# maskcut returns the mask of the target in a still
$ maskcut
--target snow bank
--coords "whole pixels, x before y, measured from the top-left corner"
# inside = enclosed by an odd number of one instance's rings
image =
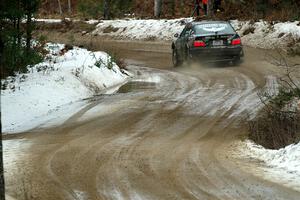
[[[127,19],[117,20],[109,20],[101,21],[97,26],[96,30],[91,34],[107,35],[119,38],[120,39],[127,39],[148,40],[152,40],[156,39],[161,40],[172,40],[174,35],[175,34],[182,31],[186,23],[192,21],[192,18],[180,18],[182,19],[162,20],[157,20],[153,19],[145,20]]]
[[[101,21],[97,26],[97,27],[93,34],[104,35],[115,37],[119,39],[155,40],[153,39],[162,40],[172,40],[175,33],[180,33],[183,29],[185,24],[193,20],[192,18],[180,18],[182,19],[162,20],[153,20],[155,19],[144,20],[130,19]],[[283,47],[292,42],[299,41],[300,39],[300,22],[298,21],[294,22],[270,23],[263,21],[252,23],[248,21],[242,21],[234,20],[230,22],[242,37],[243,44],[254,47],[265,48]]]
[[[33,18],[34,21],[38,22],[53,23],[61,23],[62,21],[62,19],[35,19]],[[25,20],[24,21],[25,23]]]
[[[241,36],[244,44],[251,46],[269,49],[282,47],[286,47],[287,45],[295,43],[300,41],[300,21],[293,22],[289,22],[271,23],[265,21],[261,21],[253,23],[249,22],[250,21],[244,22],[238,21],[236,20],[231,21],[233,26]]]
[[[277,150],[272,150],[266,149],[259,145],[257,145],[251,141],[247,140],[242,143],[237,145],[238,152],[241,156],[248,159],[260,160],[263,164],[261,167],[263,174],[263,176],[271,181],[279,182],[287,186],[291,187],[300,191],[300,143],[290,145],[284,148]]]
[[[64,21],[61,19],[42,19],[40,18],[38,19],[33,18],[31,19],[37,22],[42,22],[51,24],[54,23],[60,23]],[[95,24],[99,23],[99,20],[93,19],[89,19],[91,20],[84,21],[77,19],[64,18],[64,20],[66,20],[74,22],[80,22],[80,21],[84,22],[88,24]],[[26,22],[26,20],[25,20],[22,22]]]
[[[1,95],[2,131],[6,133],[13,133],[28,130],[42,124],[51,119],[60,119],[56,121],[62,121],[61,117],[66,119],[77,111],[85,106],[85,103],[80,100],[90,97],[97,93],[104,90],[108,90],[112,86],[120,84],[124,82],[128,76],[114,63],[109,55],[103,52],[92,52],[85,49],[75,47],[62,55],[60,51],[65,46],[60,44],[48,44],[47,47],[50,52],[46,61],[29,68],[29,73],[23,74],[19,74],[15,77],[10,77],[2,81],[2,86]]]

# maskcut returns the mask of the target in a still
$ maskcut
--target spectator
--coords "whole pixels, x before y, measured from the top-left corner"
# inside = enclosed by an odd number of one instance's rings
[[[214,0],[214,3],[213,7],[215,12],[219,12],[221,9],[221,0]]]
[[[200,0],[194,0],[194,3],[195,7],[194,14],[196,12],[198,17],[199,15],[200,17]]]

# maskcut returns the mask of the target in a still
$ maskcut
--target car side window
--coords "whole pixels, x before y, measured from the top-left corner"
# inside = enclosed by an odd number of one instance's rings
[[[186,37],[190,36],[191,32],[192,34],[192,24],[187,24],[183,30],[180,35],[181,39],[182,37]]]
[[[187,37],[190,36],[192,29],[190,28],[188,28],[185,33],[186,38]]]

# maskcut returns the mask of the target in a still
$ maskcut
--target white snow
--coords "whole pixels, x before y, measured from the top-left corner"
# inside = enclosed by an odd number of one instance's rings
[[[158,20],[154,19],[141,20],[135,19],[109,20],[101,21],[97,26],[96,30],[91,34],[106,35],[122,39],[149,40],[172,40],[175,33],[180,33],[183,29],[186,23],[192,21],[192,18],[181,18],[179,19],[173,19],[169,20],[163,19]],[[286,46],[289,42],[300,40],[300,21],[290,22],[283,22],[271,23],[264,21],[260,21],[253,23],[249,21],[244,21],[232,20],[231,23],[236,30],[241,35],[243,44],[254,47],[263,48],[273,48]],[[243,36],[244,31],[250,27],[254,27],[254,32]]]
[[[35,19],[33,18],[34,21],[38,22],[53,23],[61,23],[62,21],[62,19]]]
[[[258,22],[252,23],[248,21],[243,21],[233,20],[231,22],[234,27],[242,38],[243,43],[250,46],[261,48],[271,49],[275,48],[284,47],[288,45],[289,43],[294,42],[300,39],[300,21],[292,22],[286,22],[270,23],[262,20]],[[253,28],[254,32],[253,33],[249,33],[245,35],[243,34],[248,28]]]
[[[33,20],[37,22],[52,23],[60,23],[64,20],[60,19],[44,19],[40,18],[38,19],[33,18]],[[81,21],[87,23],[88,24],[95,24],[99,23],[99,20],[94,19],[90,19],[86,21],[85,21]],[[65,18],[65,20],[76,22],[80,22],[81,20],[79,19],[75,19]],[[24,22],[26,22],[25,19]]]
[[[113,20],[109,20],[101,21],[97,26],[96,30],[91,34],[107,35],[117,37],[121,39],[126,39],[149,40],[157,39],[162,40],[172,40],[174,34],[181,32],[184,27],[186,23],[192,21],[192,18],[182,18],[180,19],[165,20],[163,19],[159,20],[153,19],[143,20],[129,19]]]
[[[278,150],[274,150],[266,149],[261,146],[256,144],[249,140],[244,141],[246,142],[239,142],[239,144],[236,144],[238,151],[239,157],[241,157],[253,160],[257,160],[262,162],[262,165],[258,167],[261,169],[260,172],[267,179],[271,181],[280,183],[297,190],[300,191],[300,143],[290,145],[284,148]],[[254,174],[258,174],[257,170]]]
[[[59,122],[62,123],[66,119],[74,114],[87,104],[81,100],[92,96],[103,91],[108,92],[111,87],[118,85],[126,81],[127,77],[111,59],[109,55],[104,52],[92,52],[85,49],[75,47],[62,55],[58,52],[65,46],[60,44],[48,44],[47,48],[51,51],[46,61],[29,68],[30,73],[22,74],[17,74],[16,77],[9,77],[1,83],[7,85],[7,89],[1,91],[2,132],[7,133],[12,133],[24,131],[34,128],[40,125],[46,126],[55,124]]]
[[[95,24],[99,23],[99,20],[93,19],[89,19],[91,20],[87,20],[86,23],[91,24]]]
[[[111,36],[118,39],[145,40],[174,40],[175,33],[180,33],[183,29],[186,23],[193,21],[193,18],[163,19],[145,19],[145,20],[130,18],[124,18],[126,19],[110,20],[100,20],[92,19],[84,22],[91,24],[98,24],[96,28],[92,33],[94,35],[98,35]],[[245,45],[257,48],[263,48],[268,49],[285,47],[292,43],[299,43],[300,37],[300,21],[288,22],[269,22],[261,20],[256,22],[247,21],[231,20],[230,22],[242,38],[242,43]],[[33,19],[39,22],[52,23],[61,23],[62,19]],[[244,34],[246,30],[251,28],[253,29],[253,33]],[[75,22],[80,20],[65,18],[67,20],[71,20]]]

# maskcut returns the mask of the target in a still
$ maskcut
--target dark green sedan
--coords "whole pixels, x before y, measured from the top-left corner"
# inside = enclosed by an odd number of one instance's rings
[[[238,63],[243,55],[243,50],[240,36],[236,32],[229,22],[223,21],[202,21],[198,22],[192,22],[187,24],[181,34],[175,34],[176,40],[172,44],[172,53],[173,63],[175,67],[181,65],[185,61],[196,61],[211,62],[226,61],[230,61],[234,63]]]

